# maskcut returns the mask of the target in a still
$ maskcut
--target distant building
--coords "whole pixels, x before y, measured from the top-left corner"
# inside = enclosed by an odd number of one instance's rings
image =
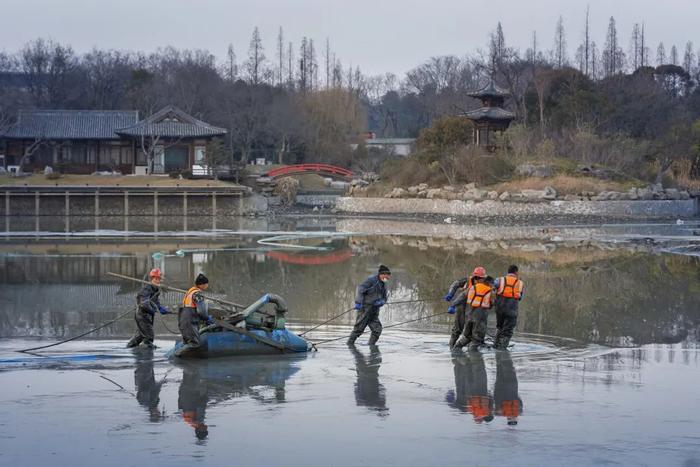
[[[105,170],[118,171],[124,174],[165,174],[204,165],[206,157],[206,145],[212,138],[225,135],[227,131],[196,119],[176,107],[168,106],[144,120],[139,120],[138,111],[56,110],[25,110],[19,112],[17,123],[0,136],[5,142],[7,167],[17,166],[25,153],[32,151],[25,161],[25,169],[42,169],[46,166],[58,168],[65,173],[87,174]]]
[[[490,80],[488,84],[477,90],[467,93],[471,97],[482,100],[482,107],[462,114],[474,123],[474,133],[473,138],[474,144],[490,149],[494,149],[496,142],[496,133],[505,131],[508,127],[511,121],[515,118],[515,114],[502,108],[505,98],[510,95],[507,91],[497,86],[493,80]]]
[[[391,155],[400,156],[408,156],[412,152],[416,139],[414,138],[376,138],[373,132],[363,133],[365,146],[369,149],[376,149],[386,151]],[[357,143],[350,146],[355,150],[357,147]]]

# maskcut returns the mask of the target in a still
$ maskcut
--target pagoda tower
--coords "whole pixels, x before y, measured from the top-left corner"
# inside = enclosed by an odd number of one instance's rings
[[[516,116],[512,113],[502,108],[505,98],[510,95],[507,91],[497,86],[492,78],[487,85],[479,89],[468,93],[468,96],[481,100],[482,107],[462,114],[474,123],[474,133],[473,140],[476,145],[494,151],[496,142],[495,133],[504,131],[509,127],[510,123]]]

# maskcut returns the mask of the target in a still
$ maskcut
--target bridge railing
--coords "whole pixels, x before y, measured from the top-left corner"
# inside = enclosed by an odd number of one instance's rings
[[[309,164],[300,164],[281,167],[269,171],[264,175],[271,178],[275,178],[280,176],[293,174],[297,173],[312,172],[324,174],[334,175],[346,178],[353,178],[353,172],[347,169],[327,164],[311,163]]]

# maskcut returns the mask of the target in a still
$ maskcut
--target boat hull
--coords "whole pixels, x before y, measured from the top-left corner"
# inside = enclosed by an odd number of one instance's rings
[[[179,340],[172,349],[168,352],[167,357],[184,358],[210,358],[236,356],[263,355],[278,355],[284,352],[279,349],[248,336],[224,330],[220,332],[209,332],[201,334],[200,339],[201,347],[195,350],[187,352],[180,356],[176,355],[177,351],[184,346]],[[248,332],[283,345],[285,348],[284,353],[302,353],[307,352],[309,348],[309,343],[299,336],[287,330],[265,331],[261,329],[252,329]]]

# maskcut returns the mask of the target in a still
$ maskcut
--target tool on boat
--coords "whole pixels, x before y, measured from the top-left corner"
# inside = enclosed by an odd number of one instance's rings
[[[328,320],[313,327],[299,334],[299,336],[303,336],[308,333],[337,319],[356,309],[354,307],[345,311],[340,314],[333,317]],[[386,303],[386,306],[391,305],[422,302],[439,301],[443,299],[417,299],[415,300],[411,300],[390,302]]]
[[[16,351],[22,353],[28,353],[34,351],[52,347],[60,345],[78,339],[110,325],[129,314],[134,313],[131,309],[119,315],[115,318],[97,327],[85,332],[81,334],[59,342],[51,344],[30,348]]]
[[[219,303],[225,305],[232,306],[232,307],[241,309],[246,308],[244,305],[239,304],[209,296],[202,294],[205,298],[213,302]],[[144,280],[138,279],[123,275],[111,272],[107,272],[108,275],[122,279],[144,284],[149,284],[149,282]],[[166,285],[161,284],[160,288],[165,291],[169,290],[185,294],[188,292],[186,290]]]

